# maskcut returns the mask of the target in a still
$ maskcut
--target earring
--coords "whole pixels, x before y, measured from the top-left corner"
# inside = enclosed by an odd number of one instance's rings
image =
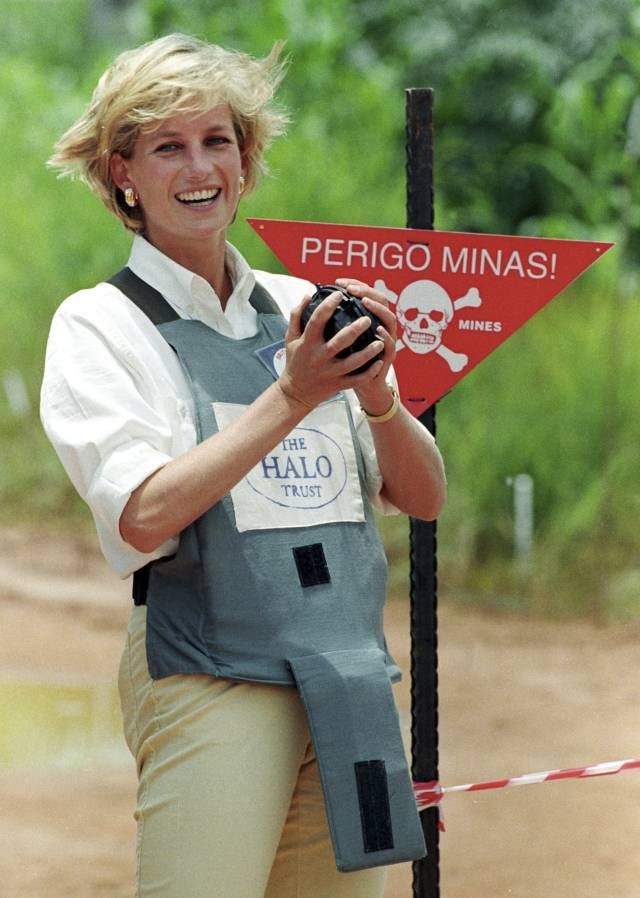
[[[238,189],[239,191],[239,195],[242,195],[244,193],[246,185],[246,180],[245,178],[242,174],[239,178],[239,185]]]
[[[139,199],[138,195],[132,187],[127,187],[124,191],[124,198],[126,203],[130,208],[134,208],[137,204]]]

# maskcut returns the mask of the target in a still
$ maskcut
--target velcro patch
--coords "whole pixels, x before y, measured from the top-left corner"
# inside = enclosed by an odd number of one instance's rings
[[[329,583],[331,579],[322,544],[317,543],[293,548],[293,552],[301,586],[305,588]]]
[[[364,848],[367,853],[391,849],[394,848],[388,787],[385,764],[384,760],[368,760],[354,763],[357,784]]]

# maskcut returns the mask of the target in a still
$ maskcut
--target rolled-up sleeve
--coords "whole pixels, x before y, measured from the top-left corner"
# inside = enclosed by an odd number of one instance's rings
[[[173,435],[166,411],[142,389],[143,378],[136,368],[132,347],[123,342],[117,332],[108,330],[108,323],[95,321],[78,312],[81,303],[67,300],[54,318],[48,342],[41,396],[41,416],[44,428],[63,466],[81,497],[88,503],[95,520],[99,538],[106,556],[120,575],[125,576],[152,558],[168,554],[175,549],[176,540],[170,541],[150,555],[139,553],[123,541],[119,531],[119,518],[131,494],[144,480],[174,457]],[[176,399],[172,397],[163,401],[176,407]]]

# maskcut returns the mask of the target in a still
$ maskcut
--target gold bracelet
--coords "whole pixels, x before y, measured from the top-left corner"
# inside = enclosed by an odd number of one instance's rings
[[[399,409],[400,405],[400,400],[398,392],[394,386],[388,383],[388,385],[392,395],[392,403],[388,411],[381,415],[375,416],[368,414],[364,408],[362,410],[366,420],[372,423],[383,423],[388,421],[395,416]]]

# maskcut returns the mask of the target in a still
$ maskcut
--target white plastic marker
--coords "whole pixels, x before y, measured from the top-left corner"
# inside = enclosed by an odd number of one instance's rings
[[[22,418],[26,417],[31,411],[31,403],[24,379],[19,371],[12,369],[5,372],[2,376],[2,382],[9,406],[11,411],[15,417]]]
[[[443,787],[436,781],[413,783],[414,792],[419,812],[439,803],[444,795],[459,792],[470,792],[496,789],[568,779],[580,779],[592,777],[612,775],[626,771],[640,768],[640,758],[621,761],[608,762],[586,767],[568,768],[529,774],[502,779],[447,787]],[[441,822],[440,829],[445,830]]]

